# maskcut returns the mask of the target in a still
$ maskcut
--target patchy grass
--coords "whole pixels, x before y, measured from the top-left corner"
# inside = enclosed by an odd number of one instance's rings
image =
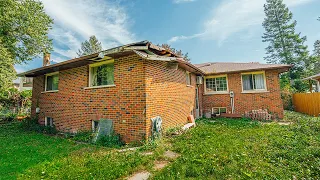
[[[296,113],[286,112],[287,121],[297,122],[289,126],[281,126],[275,123],[268,124],[264,125],[257,122],[247,120],[215,119],[214,121],[206,119],[198,120],[198,127],[178,137],[172,139],[173,150],[181,154],[181,157],[165,169],[155,174],[154,179],[254,179],[294,179],[311,178],[316,179],[320,178],[320,119],[313,118]]]
[[[6,124],[0,125],[0,177],[4,179],[16,179],[18,174],[35,165],[42,162],[51,161],[55,159],[63,157],[69,154],[70,152],[75,151],[83,147],[83,145],[77,145],[67,140],[55,137],[50,137],[45,135],[29,132],[25,132],[18,128],[16,123]]]
[[[154,160],[160,156],[164,150],[160,148],[154,149],[154,154],[147,156],[142,155],[140,150],[120,153],[114,149],[107,148],[84,144],[78,144],[71,140],[36,133],[21,131],[16,124],[10,124],[0,125],[0,179],[114,179],[126,176],[135,171],[142,169],[151,169]]]
[[[282,126],[276,123],[263,124],[245,119],[238,120],[226,119],[199,119],[197,127],[179,136],[168,137],[161,141],[150,141],[136,151],[119,152],[115,149],[83,144],[79,145],[70,140],[35,133],[20,131],[14,124],[0,125],[0,179],[113,179],[124,178],[137,171],[146,170],[153,173],[152,179],[295,179],[320,179],[320,119],[310,117],[297,113],[287,112],[284,121],[295,123],[288,126]],[[171,161],[167,167],[158,171],[152,168],[155,161]],[[162,155],[167,150],[172,150],[179,153],[180,157],[175,160],[168,159]],[[141,152],[154,152],[146,156]]]

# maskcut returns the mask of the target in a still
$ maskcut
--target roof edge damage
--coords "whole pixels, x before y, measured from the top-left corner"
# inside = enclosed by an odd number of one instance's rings
[[[93,54],[72,59],[55,64],[38,68],[22,73],[18,74],[18,76],[34,77],[39,75],[43,75],[49,73],[69,69],[86,65],[110,59],[114,59],[125,56],[129,55],[136,54],[142,58],[148,60],[155,60],[160,61],[173,62],[177,63],[182,67],[192,72],[202,75],[219,74],[261,69],[279,69],[279,72],[284,72],[291,68],[291,65],[274,65],[268,64],[250,63],[210,63],[198,64],[194,65],[186,61],[181,57],[168,50],[153,44],[146,40],[144,41],[138,42],[125,45],[105,50],[98,53]],[[241,67],[235,68],[235,66],[239,65],[241,64]],[[254,65],[254,67],[250,66]]]

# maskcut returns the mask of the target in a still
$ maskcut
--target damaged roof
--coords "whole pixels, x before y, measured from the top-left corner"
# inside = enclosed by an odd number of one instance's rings
[[[293,65],[281,64],[261,64],[257,62],[247,63],[240,63],[222,62],[215,62],[213,63],[209,63],[195,64],[195,66],[202,70],[205,74],[219,74],[228,73],[243,72],[255,70],[259,70],[276,69],[280,72],[278,73],[284,72],[291,68],[292,66]]]
[[[320,80],[320,73],[303,79],[304,80],[309,80],[313,79],[316,80]]]
[[[155,60],[173,62],[178,63],[180,67],[187,69],[188,71],[200,74],[204,74],[201,70],[193,65],[187,62],[181,57],[178,56],[172,52],[156,45],[155,45],[148,41],[143,41],[129,44],[117,47],[102,51],[98,53],[93,54],[72,59],[55,64],[38,68],[22,73],[18,74],[18,76],[33,77],[59,71],[78,67],[98,62],[110,59],[114,59],[125,56],[135,54],[139,55],[142,58],[149,60]]]

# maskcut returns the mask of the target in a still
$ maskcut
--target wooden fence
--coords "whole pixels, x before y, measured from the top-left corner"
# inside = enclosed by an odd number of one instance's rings
[[[311,115],[312,116],[319,116],[320,114],[320,93],[298,93],[293,95],[293,104],[295,108],[295,111]]]

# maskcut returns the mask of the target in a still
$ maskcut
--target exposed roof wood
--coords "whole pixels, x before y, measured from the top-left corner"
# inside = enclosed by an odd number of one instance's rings
[[[320,81],[320,73],[303,79],[304,80],[316,80]]]

